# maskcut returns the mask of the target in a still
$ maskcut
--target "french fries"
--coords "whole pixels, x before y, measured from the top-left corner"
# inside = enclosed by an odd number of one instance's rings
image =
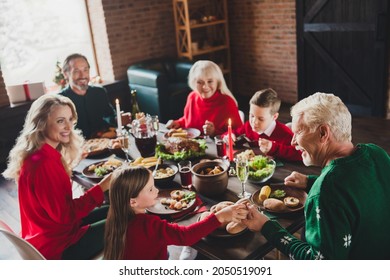
[[[152,157],[148,157],[146,158],[140,157],[136,159],[131,163],[130,162],[130,166],[143,166],[147,168],[153,166],[154,166],[158,163],[159,164],[161,164],[161,160],[158,162],[157,163],[158,160],[159,159],[154,156]]]
[[[187,131],[182,129],[183,128],[180,128],[176,129],[172,129],[168,132],[168,136],[171,137],[177,137],[186,138],[188,137],[188,133]]]

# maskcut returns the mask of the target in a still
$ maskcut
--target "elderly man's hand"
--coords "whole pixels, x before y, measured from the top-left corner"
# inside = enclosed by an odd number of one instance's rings
[[[261,231],[261,230],[264,225],[269,219],[268,217],[258,211],[257,206],[249,203],[247,204],[247,208],[249,211],[247,217],[247,219],[240,221],[245,225],[252,231]]]
[[[284,179],[284,183],[286,186],[290,186],[298,188],[305,189],[307,186],[308,181],[307,176],[298,172],[294,171],[291,174]]]

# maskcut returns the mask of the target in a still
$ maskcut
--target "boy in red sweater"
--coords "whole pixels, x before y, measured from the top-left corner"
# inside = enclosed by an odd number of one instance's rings
[[[245,122],[242,126],[236,129],[233,129],[232,141],[236,141],[236,135],[245,135],[247,139],[252,140],[251,146],[254,143],[258,144],[261,151],[265,154],[276,158],[293,161],[301,161],[302,159],[300,151],[296,150],[294,146],[291,145],[291,141],[293,136],[291,129],[281,122],[277,121],[279,114],[278,112],[281,104],[281,100],[278,97],[276,92],[273,89],[269,88],[257,92],[254,94],[249,103],[250,105],[249,120]],[[227,136],[225,132],[225,139]]]

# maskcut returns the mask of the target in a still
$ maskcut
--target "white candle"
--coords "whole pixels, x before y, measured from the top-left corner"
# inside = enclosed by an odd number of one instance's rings
[[[117,125],[118,127],[117,132],[118,136],[121,135],[122,129],[121,113],[119,101],[120,100],[116,99],[116,105],[117,121]]]

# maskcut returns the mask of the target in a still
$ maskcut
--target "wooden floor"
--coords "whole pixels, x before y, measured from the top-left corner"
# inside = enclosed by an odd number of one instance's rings
[[[385,149],[390,155],[390,120],[379,119],[375,118],[363,118],[353,117],[353,130],[352,134],[354,143],[373,143],[378,145]],[[0,175],[0,219],[6,222],[15,232],[19,233],[20,229],[20,217],[18,204],[17,191],[16,185],[12,182],[4,180],[5,179]],[[0,238],[0,259],[19,259],[18,255],[7,240],[1,235]],[[290,106],[285,104],[281,106],[279,120],[283,122],[289,122],[291,119],[289,114]],[[275,259],[278,257],[275,249],[270,254],[266,256],[266,259]],[[80,195],[81,191],[80,189],[74,188],[75,196]],[[248,116],[247,107],[242,109],[246,112],[246,120]],[[178,254],[175,250],[174,254]]]

